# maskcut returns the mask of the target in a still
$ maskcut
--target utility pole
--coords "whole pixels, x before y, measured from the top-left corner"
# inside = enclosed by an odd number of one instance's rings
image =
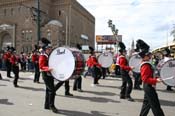
[[[40,0],[37,0],[37,45],[39,45],[39,41],[41,37],[41,31],[40,28],[41,30],[41,25],[40,20],[41,22],[40,16],[41,18],[40,13]]]

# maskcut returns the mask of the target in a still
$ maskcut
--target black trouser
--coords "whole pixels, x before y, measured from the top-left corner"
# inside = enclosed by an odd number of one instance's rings
[[[94,84],[98,84],[98,80],[101,78],[102,74],[100,68],[99,68],[95,66],[92,68],[92,76],[94,79]]]
[[[121,66],[117,65],[115,67],[115,73],[116,75],[120,75],[120,67]]]
[[[65,81],[60,81],[56,84],[55,89],[56,92],[63,84],[64,82],[65,84],[65,94],[69,94],[70,87],[69,84],[69,80]]]
[[[20,62],[21,66],[21,70],[24,71],[26,70],[26,62]]]
[[[10,62],[11,61],[7,60],[5,62],[7,74],[7,77],[11,77],[10,72],[11,74],[11,67],[12,67]]]
[[[144,99],[142,107],[140,114],[140,116],[147,116],[148,113],[150,109],[151,108],[154,115],[155,116],[164,116],[163,110],[161,109],[157,93],[156,92],[154,87],[151,86],[153,85],[145,84],[143,85],[144,93]]]
[[[140,73],[133,72],[133,75],[135,79],[134,82],[134,88],[140,88],[141,82],[142,84]]]
[[[102,68],[102,73],[103,79],[105,79],[107,71],[107,69],[103,67]]]
[[[51,76],[47,75],[47,73],[46,72],[42,72],[42,76],[45,83],[46,88],[45,103],[45,108],[47,109],[53,107],[55,107],[54,103],[55,101],[55,91],[54,82],[54,78]]]
[[[34,63],[35,74],[34,77],[34,82],[39,82],[40,72],[39,68],[39,64],[38,63]]]
[[[125,71],[121,69],[122,83],[121,90],[120,94],[121,96],[130,97],[130,93],[131,95],[133,85],[132,80],[127,71]]]
[[[81,91],[82,78],[80,75],[79,77],[74,80],[73,90],[75,90],[80,89]]]
[[[15,76],[14,78],[14,82],[13,82],[16,87],[19,77],[19,66],[17,65],[12,65],[12,69]]]
[[[88,74],[92,74],[92,70],[89,66],[88,69],[85,73],[84,76],[85,78]]]

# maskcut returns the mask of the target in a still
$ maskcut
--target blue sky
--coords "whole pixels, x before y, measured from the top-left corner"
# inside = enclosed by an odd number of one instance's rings
[[[113,24],[115,24],[116,28],[119,29],[119,34],[123,35],[123,41],[127,47],[128,48],[130,47],[132,40],[142,39],[147,43],[149,44],[152,49],[160,47],[167,44],[167,41],[171,43],[173,39],[170,33],[173,28],[173,24],[175,24],[175,0],[77,0],[80,4],[86,8],[96,19],[95,32],[96,35],[107,35],[112,34],[112,33],[107,23],[109,19],[113,20]]]

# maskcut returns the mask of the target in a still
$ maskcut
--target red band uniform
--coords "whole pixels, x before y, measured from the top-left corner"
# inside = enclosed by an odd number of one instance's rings
[[[38,56],[37,51],[34,51],[33,55],[32,53],[32,61],[34,65],[35,73],[34,78],[34,82],[40,83],[39,82],[40,73],[39,66],[39,54]]]

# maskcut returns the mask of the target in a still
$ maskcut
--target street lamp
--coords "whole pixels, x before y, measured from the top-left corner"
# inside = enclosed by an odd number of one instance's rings
[[[118,36],[118,32],[119,30],[115,28],[115,25],[113,24],[111,19],[109,19],[108,22],[108,27],[110,27],[113,34],[116,40],[117,40],[116,43],[117,53],[118,51],[118,40],[119,42]]]

